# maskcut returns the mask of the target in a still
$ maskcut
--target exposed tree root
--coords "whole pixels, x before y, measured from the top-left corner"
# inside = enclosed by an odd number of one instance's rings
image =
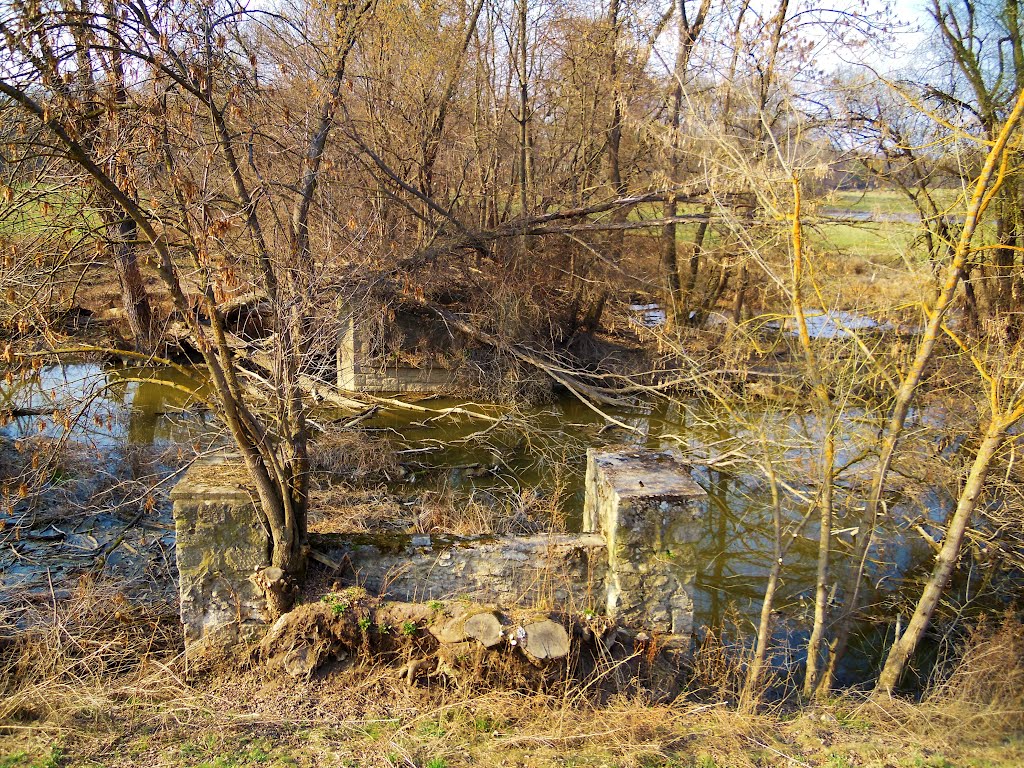
[[[330,663],[391,664],[395,677],[409,684],[437,684],[456,687],[479,684],[528,691],[548,690],[555,683],[629,671],[625,680],[634,681],[638,665],[661,669],[659,688],[672,688],[676,679],[647,636],[637,636],[600,617],[581,617],[526,609],[510,611],[467,601],[418,603],[392,602],[373,597],[360,588],[353,587],[327,594],[321,601],[298,606],[277,620],[260,645],[259,656],[268,672],[306,679]]]

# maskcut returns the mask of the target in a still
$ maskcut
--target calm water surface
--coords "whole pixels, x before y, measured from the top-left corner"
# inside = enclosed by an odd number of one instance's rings
[[[620,444],[654,448],[676,448],[702,466],[709,456],[723,459],[720,470],[696,469],[696,480],[709,492],[710,508],[698,548],[697,623],[710,626],[734,623],[744,633],[752,632],[771,559],[773,537],[771,497],[764,477],[741,469],[741,454],[769,452],[789,486],[782,508],[788,522],[801,518],[815,493],[807,478],[815,477],[820,431],[812,414],[793,412],[743,413],[744,426],[718,417],[713,408],[694,403],[674,403],[632,410],[616,409],[611,414],[628,428],[608,425],[602,417],[573,398],[566,398],[552,406],[517,411],[479,404],[469,406],[504,418],[498,426],[467,418],[426,419],[429,415],[389,409],[361,425],[373,433],[390,436],[407,471],[406,481],[394,488],[399,493],[439,487],[498,500],[532,490],[556,498],[562,524],[571,531],[581,525],[586,448]],[[35,378],[0,393],[0,411],[16,407],[46,408],[74,403],[75,427],[69,437],[108,462],[122,461],[132,446],[171,450],[180,446],[188,456],[199,445],[216,444],[218,428],[203,405],[202,376],[186,371],[77,364],[43,368]],[[930,551],[918,538],[907,539],[895,525],[882,542],[886,560],[873,565],[872,582],[877,621],[866,623],[852,662],[858,676],[873,662],[895,618],[888,613],[888,590],[920,574],[930,563]],[[779,596],[776,632],[780,645],[798,647],[810,614],[817,553],[817,530],[809,524],[789,553]],[[117,519],[93,524],[89,530],[32,530],[24,538],[37,548],[75,542],[90,556],[122,527]],[[853,464],[875,433],[875,427],[863,412],[850,411],[844,418],[838,463]],[[907,499],[891,512],[894,518],[942,519],[951,501],[936,490]],[[0,429],[0,434],[13,439],[64,434],[48,415],[19,416]],[[6,584],[26,583],[40,577],[32,562],[0,557]],[[173,540],[166,509],[156,512],[157,539],[164,557]],[[857,498],[840,490],[836,508],[856,510]],[[467,404],[463,400],[433,399],[422,403],[434,409]],[[60,577],[82,565],[72,550]],[[842,553],[851,532],[839,530],[835,548]]]

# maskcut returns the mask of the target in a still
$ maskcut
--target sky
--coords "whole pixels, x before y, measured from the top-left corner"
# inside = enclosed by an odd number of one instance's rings
[[[851,65],[866,65],[882,74],[892,74],[918,63],[922,55],[927,54],[926,45],[932,21],[926,9],[926,0],[867,0],[868,11],[883,12],[888,8],[890,16],[898,22],[886,43],[856,50],[835,50],[823,44],[819,60],[823,68],[839,68]]]
[[[826,72],[868,66],[881,75],[892,75],[920,62],[928,54],[927,44],[931,22],[926,9],[929,0],[791,0],[789,8],[789,31],[796,27],[804,39],[814,44],[809,59],[813,66]],[[849,33],[851,26],[864,26],[864,16],[881,13],[892,22],[887,35],[879,36],[872,33],[872,38],[885,41],[857,47],[844,46],[837,41],[835,33],[826,31],[825,25],[834,21],[836,29],[846,30],[847,37],[857,38]],[[655,46],[651,64],[656,68],[671,68],[675,47],[675,31],[672,25],[662,35]],[[778,8],[779,0],[752,0],[746,19],[749,23],[758,18],[765,26]],[[647,0],[648,25],[665,11],[664,0]],[[725,44],[726,29],[718,29],[714,38]],[[699,4],[694,0],[686,4],[691,11]],[[727,27],[732,23],[723,19],[723,25]],[[860,13],[855,17],[851,14],[855,10]]]

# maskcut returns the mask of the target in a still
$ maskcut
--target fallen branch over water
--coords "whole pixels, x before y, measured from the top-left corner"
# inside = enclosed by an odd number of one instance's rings
[[[47,416],[52,416],[56,410],[60,410],[59,404],[39,407],[22,407],[0,408],[0,420],[8,420],[13,418]]]
[[[501,418],[464,406],[454,406],[436,409],[397,399],[377,396],[367,393],[342,393],[333,385],[308,374],[300,374],[298,382],[305,396],[314,402],[355,413],[356,423],[370,417],[368,412],[383,406],[396,409],[429,414],[435,417],[454,415],[462,415],[489,422],[497,422]],[[274,370],[272,356],[262,349],[260,345],[226,332],[225,336],[227,345],[236,358],[249,366],[248,378],[260,384],[264,391],[273,391],[274,387],[270,380],[270,371]],[[182,325],[175,325],[167,332],[180,342],[184,341],[194,345],[195,341],[190,331]],[[260,343],[264,345],[273,340],[271,336]]]
[[[467,322],[454,312],[425,299],[409,295],[407,298],[438,315],[447,325],[472,338],[494,348],[506,351],[522,362],[538,369],[581,399],[586,399],[599,404],[610,406],[627,406],[628,402],[615,395],[614,390],[610,390],[585,383],[578,375],[553,360],[548,359],[539,353],[515,344],[509,344]]]

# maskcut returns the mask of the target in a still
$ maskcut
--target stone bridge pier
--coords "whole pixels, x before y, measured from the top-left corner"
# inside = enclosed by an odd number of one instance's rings
[[[701,518],[707,513],[707,496],[675,453],[666,450],[588,450],[583,533],[461,537],[420,534],[311,534],[310,543],[321,561],[340,564],[339,579],[403,601],[443,600],[464,597],[478,603],[601,614],[657,638],[660,647],[688,649],[693,626],[693,589]],[[243,466],[231,462],[191,467],[173,491],[181,617],[189,654],[214,644],[219,650],[260,638],[268,622],[257,576],[269,563],[270,539],[260,520],[253,493]]]
[[[627,625],[655,632],[671,643],[688,646],[693,627],[693,585],[696,573],[696,545],[700,536],[700,522],[707,510],[707,493],[693,480],[689,470],[673,452],[632,451],[600,452],[591,449],[588,453],[583,530],[601,532],[607,551],[608,573],[605,586],[605,613]]]

